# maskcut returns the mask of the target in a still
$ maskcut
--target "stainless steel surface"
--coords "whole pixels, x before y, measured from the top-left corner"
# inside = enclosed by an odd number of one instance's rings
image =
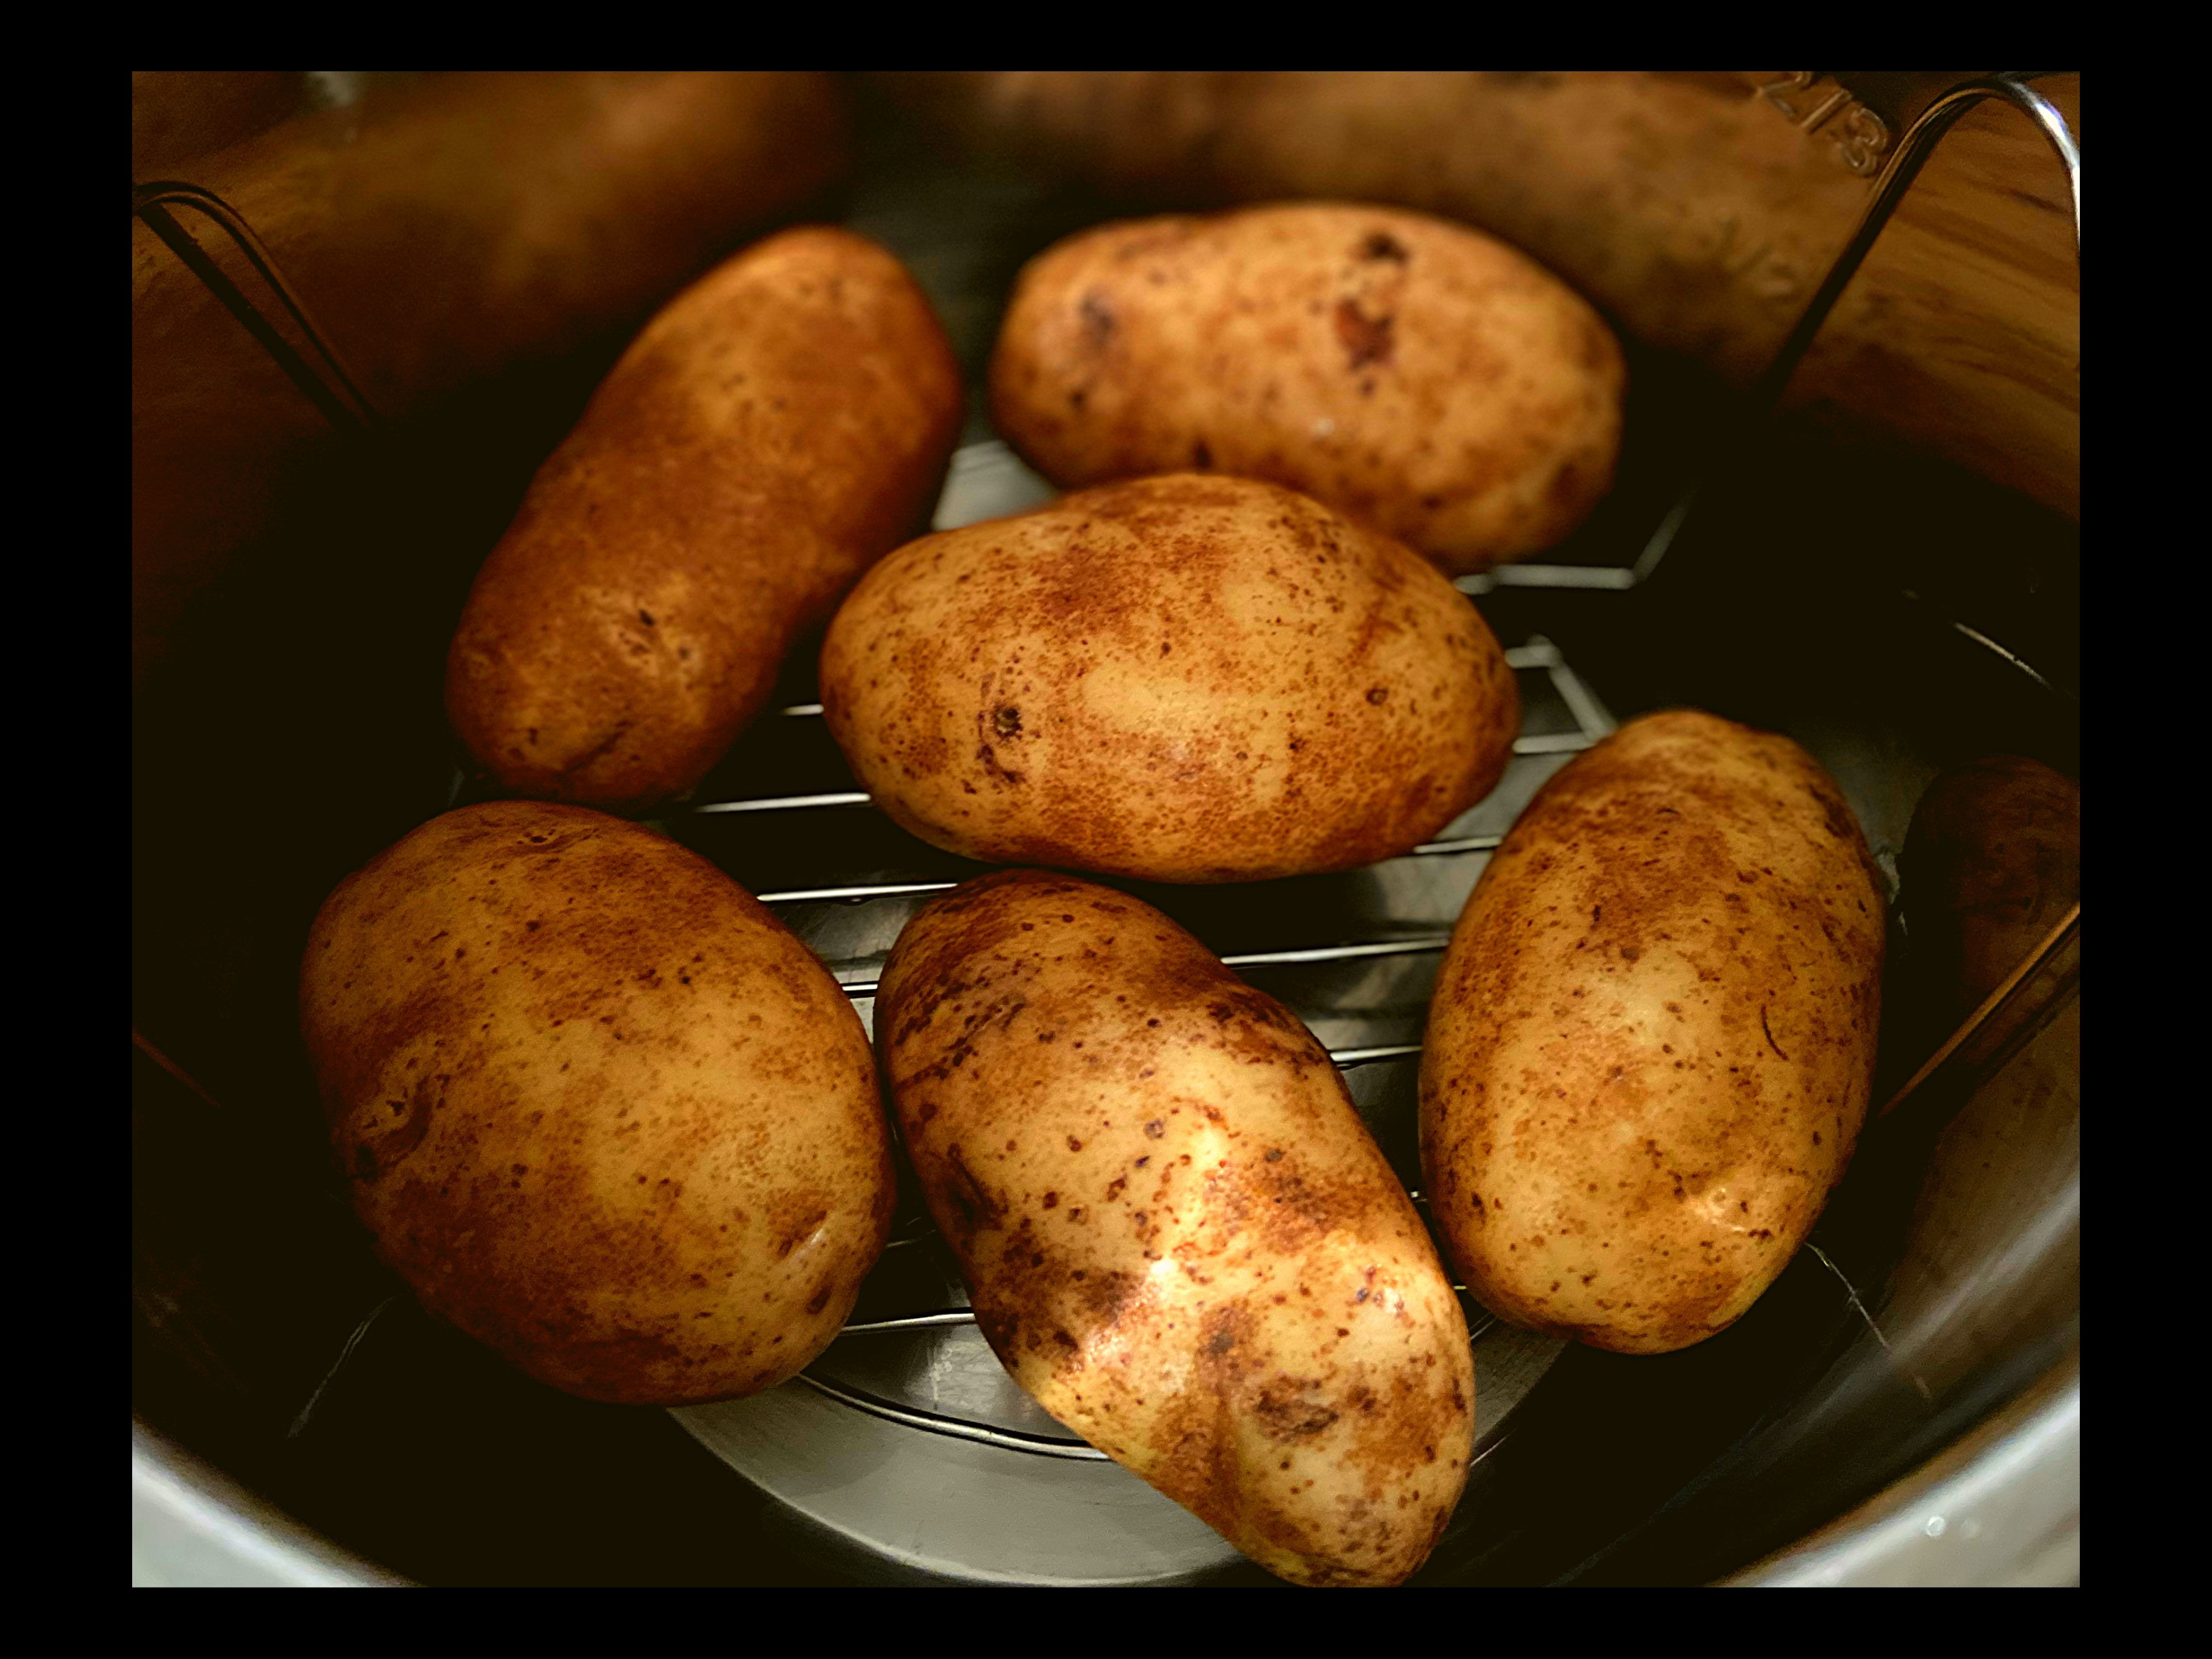
[[[133,1419],[131,1455],[131,1584],[135,1588],[377,1587],[398,1583],[373,1565],[341,1551]]]
[[[1620,1576],[1722,1576],[1794,1532],[1804,1539],[1730,1583],[2052,1583],[2079,1577],[2079,918],[1910,1075],[1803,1258],[1740,1330],[1686,1355],[1624,1370],[1469,1312],[1476,1347],[1480,1468],[1428,1577],[1442,1581]],[[1146,891],[1311,1024],[1410,1190],[1415,1182],[1412,1076],[1435,958],[1486,855],[1543,780],[1613,724],[1592,683],[1640,684],[1635,661],[1746,656],[1728,712],[1789,729],[1836,774],[1888,873],[1938,744],[1913,723],[1990,699],[2001,732],[2069,696],[1964,612],[1941,628],[2010,683],[1916,663],[1942,653],[1909,624],[1889,643],[1835,654],[1864,695],[1793,705],[1789,659],[1678,601],[1655,643],[1586,608],[1638,605],[1679,578],[1648,582],[1704,497],[1683,497],[1632,565],[1520,565],[1460,583],[1493,605],[1574,606],[1576,668],[1547,632],[1504,621],[1529,716],[1500,788],[1427,846],[1364,871],[1234,895]],[[1073,1437],[1013,1387],[979,1337],[951,1262],[910,1193],[847,1331],[801,1378],[756,1399],[672,1413],[682,1431],[744,1480],[696,1503],[695,1528],[737,1528],[733,1571],[750,1555],[827,1563],[831,1577],[993,1583],[1254,1582],[1260,1577],[1207,1528]],[[843,775],[805,687],[663,828],[731,867],[830,963],[867,1019],[880,963],[907,916],[967,872],[893,831]],[[383,1576],[134,1421],[134,1582],[359,1583]],[[464,1374],[401,1301],[355,1304],[277,1418],[291,1462],[265,1466],[342,1525],[362,1476],[316,1473],[386,1413],[403,1447],[425,1401],[369,1380],[380,1363],[451,1385]],[[1009,245],[1035,244],[1042,199],[1018,185],[899,169],[854,215],[931,281],[972,367],[988,333]],[[2072,179],[2078,256],[2079,146],[2022,79],[2009,76],[1934,94],[1893,147],[1865,219],[1774,367],[1778,388],[1931,147],[1967,102],[2001,96],[2040,125]],[[1671,1396],[1705,1467],[1628,1500],[1582,1545],[1555,1488],[1604,1474],[1576,1457],[1647,1399],[1662,1403],[1648,1441],[1672,1437]],[[1023,509],[1051,494],[976,418],[946,480],[939,527]],[[1688,1424],[1704,1394],[1745,1389],[1741,1431]],[[1759,619],[1758,633],[1802,629],[1808,647],[1850,622],[1785,611]],[[1888,682],[1929,672],[1936,689],[1900,713],[1874,708]],[[520,1379],[498,1378],[488,1422],[531,1420]],[[1820,90],[1826,133],[1857,107]],[[1638,713],[1674,694],[1632,691],[1620,707]],[[142,1182],[178,1178],[140,1158]]]
[[[1917,1473],[1790,1549],[1726,1581],[1746,1588],[1865,1587],[2064,1587],[2081,1583],[2081,1416],[2079,1357],[2076,1352],[2025,1395]]]
[[[2073,204],[2074,245],[2077,266],[2080,254],[2081,204],[2081,152],[2063,115],[2028,84],[2032,75],[2012,71],[1966,82],[1929,100],[1920,107],[1901,143],[1889,152],[1886,127],[1882,144],[1869,153],[1868,167],[1854,164],[1854,171],[1878,171],[1876,185],[1856,223],[1808,304],[1753,387],[1738,417],[1746,433],[1771,417],[1835,307],[1944,137],[1969,109],[1992,98],[2010,102],[2038,125],[2066,171]],[[1718,480],[1696,479],[1655,530],[1633,565],[1610,585],[1628,588],[1650,579],[1674,544],[1701,494]],[[1740,464],[1751,447],[1741,435],[1722,451],[1720,467]],[[2001,647],[1960,624],[1963,633],[2018,663]],[[1811,86],[1814,74],[1802,71],[1802,85]]]

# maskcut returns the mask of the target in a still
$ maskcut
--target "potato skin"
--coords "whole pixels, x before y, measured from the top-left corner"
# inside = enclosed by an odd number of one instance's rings
[[[1013,1377],[1060,1421],[1198,1516],[1269,1571],[1308,1584],[1395,1584],[1424,1561],[1460,1497],[1471,1454],[1474,1378],[1464,1319],[1412,1204],[1356,1115],[1338,1071],[1295,1015],[1236,978],[1168,917],[1116,891],[1035,871],[1008,871],[969,882],[920,912],[902,933],[882,977],[876,1030],[902,1135],[933,1217],[959,1257],[981,1329]]]
[[[1844,1169],[1869,1108],[1886,927],[1881,884],[1850,809],[1819,764],[1791,741],[1695,712],[1674,711],[1635,720],[1562,769],[1522,814],[1470,896],[1440,969],[1421,1060],[1421,1149],[1432,1210],[1471,1291],[1502,1318],[1619,1352],[1664,1352],[1703,1340],[1739,1318],[1790,1260]]]
[[[446,702],[455,731],[479,763],[511,791],[617,810],[639,810],[690,789],[762,708],[793,637],[822,619],[865,568],[911,532],[934,498],[956,433],[962,400],[957,364],[925,295],[895,258],[862,237],[812,226],[774,236],[720,265],[661,311],[617,364],[574,432],[538,473],[514,521],[477,576],[449,654]]]
[[[1848,113],[1807,132],[1754,90],[1777,72],[1374,70],[998,70],[873,72],[868,79],[978,162],[1054,173],[1134,210],[1161,211],[1303,198],[1389,202],[1481,227],[1527,252],[1602,307],[1622,331],[1668,354],[1698,358],[1739,388],[1753,384],[1803,312],[1865,204],[1866,184],[1841,162],[1860,118]],[[1883,234],[1882,253],[1846,288],[1793,380],[1784,404],[1854,436],[1910,442],[2080,520],[2080,305],[2069,190],[2039,131],[1993,104],[1966,115],[1945,139],[1943,165],[1906,195]],[[2080,76],[2040,76],[2036,85],[2080,133]]]
[[[1491,790],[1508,762],[1519,721],[1518,690],[1501,649],[1472,604],[1409,550],[1289,491],[1251,480],[1183,473],[1083,491],[1030,514],[928,537],[900,550],[868,573],[825,636],[820,682],[826,720],[856,774],[894,820],[932,844],[991,862],[1043,864],[1168,882],[1220,882],[1347,868],[1406,852]]]
[[[1020,276],[990,368],[991,411],[1001,433],[1042,471],[1067,487],[1194,466],[1270,480],[1307,494],[1409,544],[1451,573],[1472,572],[1557,544],[1611,487],[1620,442],[1626,372],[1618,343],[1597,312],[1532,259],[1482,233],[1425,215],[1359,204],[1305,203],[1256,207],[1208,217],[1169,216],[1116,223],[1072,236],[1034,259]]]
[[[855,1012],[827,971],[773,915],[702,858],[641,828],[587,810],[516,800],[461,808],[422,825],[340,884],[318,915],[301,968],[301,1019],[335,1148],[379,1251],[429,1309],[540,1380],[592,1401],[682,1404],[754,1393],[796,1372],[835,1336],[887,1236],[896,1187],[870,1048]]]
[[[301,113],[233,145],[307,94],[304,73],[236,76],[133,72],[133,179],[182,176],[219,194],[252,226],[370,402],[398,422],[457,420],[457,395],[500,406],[547,395],[544,368],[639,322],[736,246],[796,216],[849,169],[847,97],[834,75],[777,71],[452,72],[372,78],[358,103]],[[355,510],[347,491],[374,474],[346,465],[338,433],[208,288],[140,221],[131,229],[131,594],[133,686],[201,629],[194,613],[257,548],[326,545],[326,518]],[[473,440],[472,471],[504,471],[503,442]]]

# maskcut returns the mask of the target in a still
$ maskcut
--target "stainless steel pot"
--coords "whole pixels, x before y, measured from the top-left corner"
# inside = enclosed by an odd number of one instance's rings
[[[307,916],[339,874],[467,791],[441,731],[435,667],[472,567],[620,338],[617,329],[335,445],[301,474],[280,525],[207,592],[134,707],[134,1583],[1264,1583],[1210,1532],[1040,1413],[998,1369],[912,1194],[848,1331],[801,1379],[753,1400],[665,1413],[586,1406],[536,1387],[424,1318],[370,1256],[327,1164],[291,1020],[291,981]],[[1510,1329],[1474,1306],[1481,1440],[1468,1496],[1422,1582],[2067,1583],[2079,1580],[2079,913],[1962,1029],[1914,1009],[1910,973],[1894,976],[1882,1081],[1898,1108],[1872,1128],[1808,1249],[1740,1326],[1693,1350],[1656,1359],[1601,1355]],[[1791,732],[1837,775],[1892,878],[1916,801],[1943,767],[1989,752],[2029,754],[2079,776],[2078,532],[2060,516],[1944,465],[1838,441],[1829,428],[1757,419],[1784,392],[1793,354],[1749,392],[1634,342],[1629,448],[1615,496],[1551,562],[1469,580],[1520,672],[1528,717],[1505,784],[1418,854],[1335,878],[1148,894],[1305,1018],[1345,1069],[1363,1115],[1412,1182],[1412,1066],[1437,948],[1494,842],[1543,779],[1622,716],[1686,702]],[[870,1012],[874,969],[912,908],[973,869],[909,841],[869,810],[826,740],[802,664],[781,703],[664,827],[777,906]],[[973,374],[1019,259],[1111,207],[1091,185],[950,154],[896,109],[863,103],[848,221],[906,257],[935,297]],[[1862,255],[1946,121],[1945,82],[1853,81],[1886,133],[1856,249]],[[941,526],[1012,510],[1046,494],[976,412],[938,510]],[[1802,354],[1849,271],[1839,266],[1781,350]],[[208,263],[239,258],[202,226]],[[1837,83],[1791,76],[1791,95]]]

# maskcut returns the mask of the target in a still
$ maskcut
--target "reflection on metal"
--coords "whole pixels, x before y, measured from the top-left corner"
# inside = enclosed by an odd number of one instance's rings
[[[386,1297],[355,1326],[336,1358],[299,1412],[294,1416],[284,1434],[287,1440],[295,1439],[307,1427],[317,1407],[378,1318],[398,1300],[397,1294]]]
[[[702,805],[690,809],[696,815],[781,811],[869,805],[872,798],[866,791],[838,791],[785,796],[757,798]]]
[[[1106,1455],[1079,1439],[1055,1438],[1003,1429],[980,1421],[902,1406],[825,1380],[810,1372],[803,1372],[796,1380],[852,1408],[909,1427],[998,1448],[1045,1456],[1086,1462],[1108,1462]]]
[[[1420,1044],[1387,1045],[1362,1048],[1340,1048],[1329,1050],[1329,1057],[1340,1069],[1383,1060],[1417,1057],[1421,1051]]]
[[[2081,1433],[2079,1347],[2050,1376],[1924,1467],[1811,1536],[1725,1582],[1747,1588],[1850,1585],[2028,1587],[2075,1584],[2080,1579]]]
[[[2045,690],[2071,696],[2055,686],[2029,663],[1981,631],[1961,622],[1954,621],[1952,625],[1955,631],[2014,667]]]
[[[842,1335],[944,1328],[973,1323],[975,1317],[972,1309],[957,1309],[848,1323],[842,1329]]]
[[[131,1453],[131,1582],[134,1587],[376,1587],[398,1585],[404,1582],[325,1540],[133,1417]]]
[[[1806,307],[1747,397],[1739,429],[1727,444],[1711,477],[1722,477],[1747,451],[1754,433],[1771,415],[1838,300],[1942,139],[1966,111],[1992,98],[2010,104],[2033,120],[2051,145],[2069,180],[2077,269],[2081,232],[2081,160],[2079,145],[2062,113],[2028,83],[2044,72],[2004,72],[1960,84],[1928,104],[1893,151],[1859,221]],[[1530,566],[1505,568],[1460,580],[1462,590],[1477,595],[1501,586],[1573,587],[1627,590],[1650,579],[1708,490],[1708,477],[1692,483],[1660,520],[1632,565],[1626,569]],[[2026,668],[2017,657],[1977,634],[1974,637]]]
[[[131,1033],[131,1045],[207,1105],[219,1111],[222,1109],[221,1104],[188,1073],[134,1028]]]
[[[1803,1248],[1825,1266],[1844,1287],[1849,1304],[1858,1314],[1867,1329],[1886,1353],[1894,1358],[1894,1352],[1874,1316],[1867,1309],[1856,1288],[1847,1275],[1819,1245],[1808,1242]],[[1924,1382],[1914,1376],[1911,1379],[1923,1397],[1933,1400]]]
[[[374,429],[380,423],[376,412],[253,231],[233,208],[212,191],[181,181],[166,180],[133,185],[131,210],[170,248],[263,347],[292,381],[340,431],[360,434]],[[171,208],[192,210],[224,233],[276,301],[274,307],[258,307],[224,273],[171,212]],[[280,313],[308,348],[304,354],[286,338],[270,312]]]
[[[2077,902],[2030,955],[2025,957],[1874,1115],[1882,1118],[1902,1105],[1947,1066],[1985,1065],[2011,1039],[2048,1008],[2078,973],[2081,907]]]

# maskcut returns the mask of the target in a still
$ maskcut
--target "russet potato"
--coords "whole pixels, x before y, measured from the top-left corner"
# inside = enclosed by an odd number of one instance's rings
[[[370,74],[356,100],[310,111],[306,73],[132,72],[133,180],[182,178],[216,193],[246,222],[398,442],[363,468],[325,417],[198,276],[142,221],[131,225],[131,598],[133,687],[207,624],[200,610],[261,550],[331,560],[330,520],[359,516],[350,490],[392,489],[386,466],[424,441],[471,476],[504,473],[507,428],[531,422],[516,406],[570,398],[573,372],[736,246],[800,215],[846,174],[850,157],[844,91],[831,74],[763,71],[451,72]],[[214,263],[276,319],[273,301],[239,252],[194,212],[177,216]],[[399,472],[403,489],[427,488],[419,458]],[[440,491],[437,510],[472,512]]]
[[[334,1143],[361,1218],[425,1307],[544,1382],[593,1401],[669,1405],[750,1394],[789,1377],[834,1338],[887,1236],[896,1188],[871,1051],[856,1014],[830,975],[775,918],[704,860],[641,827],[580,808],[515,800],[453,811],[417,829],[339,885],[317,916],[301,968],[301,1023]]]
[[[982,860],[1055,866],[1168,882],[1226,882],[1347,868],[1409,851],[1488,792],[1501,775],[1519,726],[1518,691],[1502,649],[1468,599],[1406,548],[1285,489],[1228,476],[1178,474],[1084,490],[1026,514],[933,535],[904,546],[872,570],[838,612],[825,638],[820,676],[824,716],[854,772],[891,818],[930,843]]]
[[[1753,383],[1803,312],[1868,201],[1868,179],[1851,169],[1885,159],[1869,108],[1834,104],[1835,82],[1802,90],[1782,71],[1133,70],[881,71],[872,81],[981,165],[1043,169],[1135,212],[1300,198],[1357,199],[1423,210],[1483,228],[1526,252],[1600,307],[1624,333],[1670,356],[1698,358],[1739,388]],[[1911,190],[1793,378],[1785,404],[1852,434],[1930,450],[2079,520],[2081,306],[2069,179],[2039,126],[1996,99],[1965,113]],[[1905,107],[1962,76],[1844,73],[1841,79],[1882,105],[1865,81],[1891,82],[1888,141],[1901,140]],[[2081,132],[2079,73],[2039,76],[2035,88]]]
[[[1741,1316],[1790,1261],[1844,1171],[1867,1112],[1875,1048],[1886,924],[1882,884],[1848,805],[1820,766],[1790,740],[1695,712],[1670,712],[1635,720],[1571,763],[1532,800],[1484,872],[1456,926],[1434,991],[1421,1066],[1421,1152],[1433,1212],[1472,1292],[1506,1320],[1621,1352],[1659,1352],[1704,1340]]]
[[[1309,1584],[1395,1584],[1419,1567],[1462,1493],[1471,1452],[1474,1379],[1463,1316],[1412,1203],[1358,1117],[1337,1069],[1294,1014],[1240,981],[1171,920],[1126,895],[1071,878],[1012,870],[969,882],[921,911],[902,933],[882,979],[875,1029],[902,1137],[934,1219],[959,1258],[981,1330],[1013,1377],[1055,1418],[1192,1511],[1273,1573]]]
[[[477,575],[449,653],[446,703],[455,730],[480,765],[509,791],[616,810],[641,810],[690,790],[764,704],[793,639],[823,619],[862,570],[915,530],[939,489],[961,411],[958,368],[926,296],[893,256],[850,232],[814,226],[774,236],[719,266],[660,312],[615,367],[573,433],[538,472],[513,524]]]
[[[1194,467],[1262,478],[1299,490],[1407,543],[1450,572],[1469,572],[1537,552],[1564,540],[1611,486],[1620,439],[1625,372],[1619,344],[1597,312],[1537,263],[1490,235],[1426,215],[1378,206],[1308,202],[1110,224],[1070,237],[1031,261],[1017,283],[989,370],[993,419],[1037,470],[1067,487]]]

